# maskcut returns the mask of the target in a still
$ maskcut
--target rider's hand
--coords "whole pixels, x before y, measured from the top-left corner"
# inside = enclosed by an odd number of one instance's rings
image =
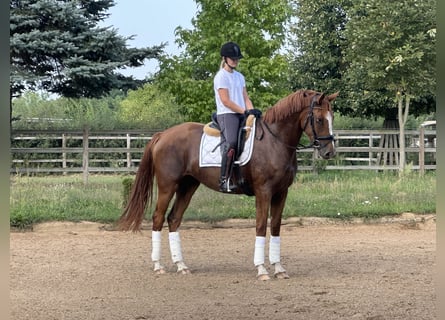
[[[250,115],[254,115],[257,118],[261,117],[262,113],[259,109],[248,109],[250,110],[246,110],[245,113],[246,116]]]

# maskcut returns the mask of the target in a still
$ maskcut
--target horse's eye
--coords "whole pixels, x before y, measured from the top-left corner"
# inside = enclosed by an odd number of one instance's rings
[[[319,117],[321,118],[316,118],[316,123],[320,125],[324,124],[323,123],[323,118]]]

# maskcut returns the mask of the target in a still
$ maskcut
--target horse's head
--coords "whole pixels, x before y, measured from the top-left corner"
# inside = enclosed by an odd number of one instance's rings
[[[318,93],[311,98],[309,107],[307,109],[306,116],[301,120],[303,121],[302,125],[303,129],[310,139],[311,141],[311,145],[318,150],[321,157],[328,160],[336,155],[333,132],[333,124],[334,116],[331,104],[339,94],[337,92],[328,96]]]

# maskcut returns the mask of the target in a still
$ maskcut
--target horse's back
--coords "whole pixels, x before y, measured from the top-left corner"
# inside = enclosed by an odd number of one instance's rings
[[[196,122],[184,122],[186,123],[179,124],[169,128],[159,133],[159,135],[155,145],[153,148],[153,156],[161,161],[161,162],[172,161],[178,162],[196,158],[198,153],[200,141],[203,131],[204,125]]]
[[[161,132],[161,139],[163,143],[174,144],[186,144],[188,145],[200,139],[203,131],[204,125],[200,123],[194,122],[186,122],[174,126],[167,129]]]

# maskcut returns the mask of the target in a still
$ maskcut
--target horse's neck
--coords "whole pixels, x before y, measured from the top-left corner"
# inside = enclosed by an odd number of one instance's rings
[[[267,124],[272,132],[280,142],[283,146],[284,150],[287,150],[289,154],[293,153],[299,144],[303,131],[300,125],[299,126],[299,121],[295,120],[290,121],[288,120],[282,120],[271,124]]]

